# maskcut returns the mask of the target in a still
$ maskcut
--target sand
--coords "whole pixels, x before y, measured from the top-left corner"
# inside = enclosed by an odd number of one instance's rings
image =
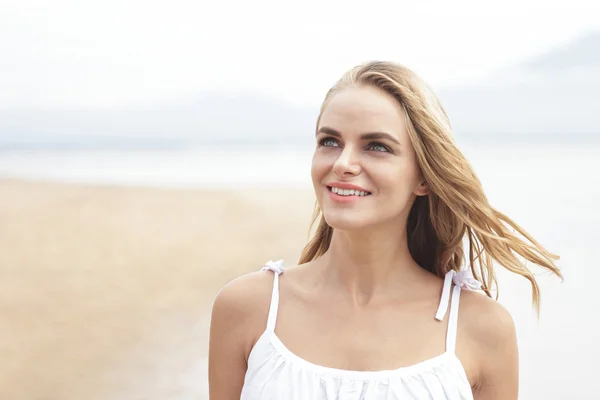
[[[222,191],[116,187],[0,180],[0,398],[13,400],[206,399],[206,361],[210,307],[218,289],[233,277],[258,269],[266,260],[283,258],[289,263],[295,263],[307,236],[313,205],[313,193],[301,191]]]

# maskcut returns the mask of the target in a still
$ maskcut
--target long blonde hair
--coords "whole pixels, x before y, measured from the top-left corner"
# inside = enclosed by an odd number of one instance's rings
[[[493,266],[494,261],[513,273],[523,276],[531,282],[533,304],[539,313],[540,291],[534,275],[523,263],[528,261],[548,270],[562,278],[561,272],[555,264],[559,257],[549,252],[510,218],[492,207],[485,195],[481,184],[469,163],[458,148],[453,138],[449,119],[437,97],[425,82],[411,70],[401,65],[388,62],[370,62],[351,69],[328,91],[320,111],[317,126],[321,115],[331,97],[348,86],[365,85],[376,87],[393,96],[403,108],[406,116],[408,133],[416,154],[418,164],[429,189],[429,195],[417,197],[410,211],[407,223],[408,247],[413,258],[421,267],[441,277],[450,270],[460,270],[465,260],[464,239],[468,245],[468,265],[476,278],[482,282],[482,289],[490,298],[492,290],[498,286]],[[321,256],[329,249],[334,229],[327,224],[317,204],[311,226],[319,224],[302,252],[299,263],[303,264]]]

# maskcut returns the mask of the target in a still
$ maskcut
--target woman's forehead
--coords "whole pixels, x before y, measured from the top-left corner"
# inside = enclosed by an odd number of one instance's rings
[[[376,88],[363,86],[347,88],[335,94],[327,101],[320,119],[318,129],[324,125],[343,133],[386,132],[396,136],[400,139],[405,133],[406,122],[403,108],[392,96]]]

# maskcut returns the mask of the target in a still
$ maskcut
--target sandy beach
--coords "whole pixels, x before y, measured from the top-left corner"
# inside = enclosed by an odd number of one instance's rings
[[[288,262],[294,263],[307,236],[313,204],[312,193],[289,191],[240,191],[172,190],[78,185],[2,180],[0,184],[0,327],[0,398],[13,400],[206,399],[206,361],[209,312],[212,301],[219,288],[233,277],[259,268],[266,260],[283,258]]]
[[[167,189],[0,179],[0,399],[21,400],[207,400],[207,348],[210,305],[220,287],[232,278],[258,269],[269,259],[285,259],[288,265],[295,263],[307,237],[313,206],[313,192],[304,185],[302,189],[254,190]],[[547,246],[561,255],[565,282],[546,276],[539,276],[542,289],[542,314],[539,321],[532,312],[529,283],[500,271],[500,300],[515,318],[519,338],[521,387],[520,399],[596,399],[595,376],[600,349],[595,338],[600,326],[596,314],[600,304],[593,285],[600,280],[597,264],[597,228],[600,218],[596,201],[598,189],[584,172],[597,169],[596,149],[546,150],[535,157],[515,158],[516,150],[509,150],[514,163],[497,169],[497,160],[505,157],[496,150],[488,163],[476,158],[493,203],[518,221]],[[586,188],[586,196],[573,195],[573,188]],[[528,180],[520,178],[527,171]]]

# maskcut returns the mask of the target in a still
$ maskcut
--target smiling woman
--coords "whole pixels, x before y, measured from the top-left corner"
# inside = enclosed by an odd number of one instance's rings
[[[561,276],[554,262],[558,257],[547,251],[512,220],[489,205],[478,178],[452,138],[449,120],[435,95],[417,75],[400,64],[373,62],[358,66],[345,74],[326,96],[316,126],[316,145],[312,161],[311,174],[317,205],[315,216],[316,232],[303,251],[299,265],[285,270],[282,262],[268,262],[262,270],[233,280],[219,293],[213,307],[210,344],[209,373],[211,399],[474,399],[516,399],[518,395],[518,352],[512,318],[504,308],[490,298],[495,283],[494,262],[532,283],[534,304],[539,307],[539,289],[533,274],[519,260],[524,259]],[[468,256],[462,248],[466,241]],[[475,292],[480,288],[487,296]]]

